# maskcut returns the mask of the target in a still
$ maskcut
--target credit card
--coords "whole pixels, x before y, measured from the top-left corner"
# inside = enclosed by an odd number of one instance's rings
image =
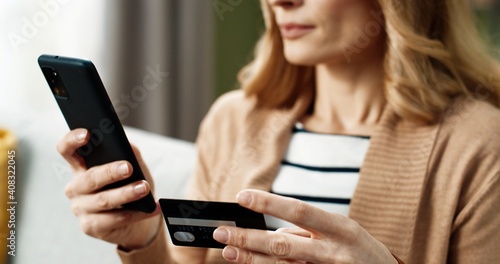
[[[169,234],[174,245],[181,246],[199,247],[208,248],[223,248],[225,245],[218,242],[213,239],[213,231],[220,226],[234,226],[244,228],[267,230],[264,215],[243,207],[236,203],[202,201],[192,200],[166,199],[159,199],[160,204],[168,230]]]

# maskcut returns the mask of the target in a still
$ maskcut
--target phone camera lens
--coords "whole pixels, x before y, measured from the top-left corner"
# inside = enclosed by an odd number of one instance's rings
[[[63,84],[61,79],[58,74],[53,68],[49,67],[42,67],[42,70],[50,87],[52,91],[55,96],[61,98],[66,99],[68,98],[68,94]]]

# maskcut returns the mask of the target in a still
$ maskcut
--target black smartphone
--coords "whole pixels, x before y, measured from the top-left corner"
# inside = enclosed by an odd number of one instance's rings
[[[92,62],[88,60],[49,55],[41,55],[38,59],[38,63],[49,86],[70,129],[85,128],[90,132],[90,139],[88,143],[77,151],[84,159],[88,168],[119,160],[127,160],[133,166],[133,174],[127,179],[108,185],[103,189],[117,188],[136,181],[145,179],[122,126],[96,69]],[[125,208],[149,213],[155,211],[156,205],[151,192],[146,196],[136,201],[122,205]]]

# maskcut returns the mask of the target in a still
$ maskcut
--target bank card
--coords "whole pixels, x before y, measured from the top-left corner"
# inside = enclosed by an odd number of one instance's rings
[[[220,226],[234,226],[244,228],[258,229],[267,230],[263,214],[251,210],[241,206],[236,203],[201,201],[193,200],[167,199],[159,199],[160,204],[168,230],[169,234],[174,245],[181,246],[199,247],[208,248],[223,248],[225,245],[218,242],[213,239],[213,231]]]

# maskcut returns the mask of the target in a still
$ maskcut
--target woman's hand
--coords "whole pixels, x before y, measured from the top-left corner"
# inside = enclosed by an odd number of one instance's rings
[[[123,209],[121,205],[141,198],[147,195],[149,191],[153,189],[153,181],[147,168],[137,148],[133,147],[135,154],[147,180],[135,182],[115,189],[100,191],[101,188],[109,184],[129,177],[132,173],[132,165],[126,161],[117,161],[88,169],[82,157],[76,153],[77,149],[87,143],[89,139],[89,132],[84,129],[75,129],[66,134],[60,141],[57,148],[60,153],[71,166],[75,177],[67,185],[65,191],[66,196],[71,200],[73,213],[79,218],[81,228],[86,234],[118,245],[127,250],[142,248],[152,241],[159,229],[160,213],[159,207],[151,214]]]
[[[277,217],[295,224],[301,228],[281,229],[275,232],[233,227],[219,227],[214,233],[214,239],[227,245],[223,251],[223,256],[226,260],[236,263],[377,263],[385,264],[397,262],[388,249],[354,221],[346,217],[324,211],[299,200],[274,195],[267,192],[254,190],[244,190],[238,194],[237,199],[239,204],[252,210]]]

